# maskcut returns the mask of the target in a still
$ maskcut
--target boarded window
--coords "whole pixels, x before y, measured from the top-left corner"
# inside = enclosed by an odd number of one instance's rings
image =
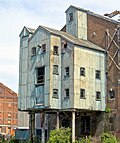
[[[53,74],[59,75],[58,74],[58,65],[54,65],[53,68]]]
[[[36,54],[36,47],[33,47],[31,50],[31,56],[35,56]]]
[[[85,98],[85,89],[80,89],[80,98]]]
[[[53,53],[54,55],[58,55],[58,46],[54,46],[53,49]]]
[[[45,71],[45,67],[40,67],[36,69],[37,71],[37,84],[39,85],[44,84],[44,79]]]
[[[97,70],[96,69],[95,74],[96,79],[100,79],[101,77],[101,71]]]
[[[53,89],[53,98],[58,98],[58,89]]]
[[[86,68],[82,67],[80,69],[80,76],[85,76],[85,69]]]
[[[101,100],[101,92],[97,91],[96,92],[96,100]]]

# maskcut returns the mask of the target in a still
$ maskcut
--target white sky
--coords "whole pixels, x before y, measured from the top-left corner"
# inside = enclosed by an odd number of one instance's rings
[[[39,25],[44,25],[53,28],[60,30],[65,24],[65,10],[71,5],[72,5],[86,9],[94,12],[100,14],[109,13],[115,10],[120,10],[120,0],[0,0],[0,82],[1,82],[16,92],[18,92],[18,88],[19,66],[19,35],[23,27],[25,26],[36,29]]]

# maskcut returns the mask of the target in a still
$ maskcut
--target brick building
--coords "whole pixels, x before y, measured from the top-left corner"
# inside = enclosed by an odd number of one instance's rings
[[[4,85],[0,82],[0,132],[3,133],[8,134],[8,133],[12,135],[13,135],[16,127],[17,127],[17,123],[18,119],[17,120],[18,112],[18,101],[17,94],[13,91]]]

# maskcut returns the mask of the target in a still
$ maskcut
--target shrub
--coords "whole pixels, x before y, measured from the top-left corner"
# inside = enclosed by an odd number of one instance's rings
[[[70,128],[59,128],[61,129],[56,129],[51,131],[50,134],[50,135],[49,139],[47,143],[70,143],[71,132]]]
[[[77,140],[73,143],[92,143],[91,138],[90,136],[86,138],[81,138],[78,142]]]
[[[109,133],[102,133],[101,138],[101,142],[104,143],[118,143],[117,139],[116,138],[113,134]]]

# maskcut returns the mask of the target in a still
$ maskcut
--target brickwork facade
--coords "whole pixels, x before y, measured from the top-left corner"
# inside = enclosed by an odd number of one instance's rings
[[[107,65],[106,69],[107,83],[107,94],[106,98],[107,102],[107,106],[111,108],[113,110],[113,114],[110,115],[110,116],[112,119],[113,123],[110,122],[109,130],[114,132],[118,134],[120,133],[119,121],[120,117],[119,108],[120,110],[120,85],[118,81],[120,79],[119,74],[120,71],[119,70],[115,65],[112,61],[112,63],[110,67],[107,66],[110,64],[111,60],[109,57],[107,61],[106,59],[106,65]],[[107,39],[108,38],[106,32],[107,29],[109,33],[112,37],[114,35],[115,31],[118,27],[118,23],[114,21],[110,20],[109,20],[106,18],[89,14],[88,13],[87,18],[88,24],[87,22],[88,28],[87,34],[88,36],[88,40],[101,47],[105,49],[107,49],[107,45],[109,44],[111,40],[111,38]],[[112,55],[113,56],[117,50],[117,48],[114,42],[112,42],[110,47],[109,50],[110,55]],[[114,90],[115,97],[114,99],[110,99],[109,95],[111,89]],[[116,43],[118,46],[119,44],[118,33],[116,33],[113,39]],[[118,65],[120,64],[118,58],[118,53],[114,60],[117,64]],[[107,43],[108,41],[109,43]]]
[[[0,132],[7,134],[10,133],[12,135],[14,134],[14,130],[17,126],[17,124],[18,118],[17,120],[18,112],[18,101],[17,94],[13,91],[1,83],[0,84]]]

